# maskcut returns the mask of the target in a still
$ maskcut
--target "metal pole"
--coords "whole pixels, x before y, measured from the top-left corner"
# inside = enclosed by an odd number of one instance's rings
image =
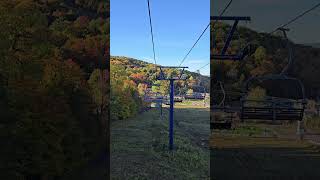
[[[235,21],[230,31],[229,32],[227,39],[221,53],[221,55],[225,55],[226,52],[229,46],[232,39],[232,37],[234,33],[239,22],[240,21],[236,20]]]
[[[174,79],[170,79],[170,111],[169,128],[169,149],[172,150],[173,148],[173,122],[174,106]]]

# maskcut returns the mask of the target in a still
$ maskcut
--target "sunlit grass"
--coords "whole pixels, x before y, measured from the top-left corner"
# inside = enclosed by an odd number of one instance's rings
[[[208,138],[210,133],[209,124],[209,109],[201,109],[193,107],[193,109],[182,106],[180,107],[177,102],[174,117],[175,121],[174,128],[174,151],[168,151],[168,116],[169,112],[167,107],[163,107],[163,116],[161,119],[159,109],[155,108],[134,118],[122,121],[114,122],[111,126],[112,131],[111,136],[111,179],[152,179],[156,178],[161,179],[209,179],[209,161],[210,157],[208,147]]]

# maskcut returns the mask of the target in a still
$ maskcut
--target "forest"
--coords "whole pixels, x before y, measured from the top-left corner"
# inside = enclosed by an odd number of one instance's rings
[[[147,88],[152,88],[152,92],[158,92],[164,96],[169,94],[169,85],[168,81],[161,81],[157,80],[160,72],[159,68],[155,68],[154,64],[149,63],[131,58],[118,56],[111,56],[110,67],[111,95],[110,93],[110,108],[111,120],[120,120],[135,116],[138,113],[144,110],[150,104],[143,102],[143,97]],[[175,81],[175,95],[183,95],[188,92],[199,91],[196,87],[197,84],[205,88],[206,93],[210,91],[210,77],[201,75],[194,72],[186,71],[185,72],[187,79],[184,81]],[[164,69],[164,73],[170,77],[180,73],[178,69]]]
[[[249,54],[243,61],[218,61],[212,60],[211,67],[212,77],[212,84],[216,84],[219,81],[223,81],[227,90],[234,92],[240,92],[245,82],[248,78],[258,76],[270,74],[279,74],[284,67],[288,64],[288,49],[286,46],[286,42],[281,31],[274,34],[260,33],[245,27],[239,26],[232,40],[231,47],[228,49],[228,53],[239,53],[245,46],[250,45]],[[301,80],[305,88],[306,98],[310,99],[317,100],[320,95],[320,79],[315,77],[320,76],[320,49],[310,45],[296,44],[291,41],[293,52],[293,64],[288,73],[289,76]],[[220,52],[230,29],[230,25],[223,23],[217,23],[213,29],[211,29],[211,38],[215,38],[215,41],[211,41],[212,43],[211,54]],[[217,86],[212,88],[217,88]]]
[[[0,137],[0,179],[28,179],[32,180],[65,179],[72,179],[73,175],[79,173],[80,169],[97,156],[106,151],[106,140],[108,128],[108,108],[109,78],[108,74],[109,50],[109,2],[102,0],[12,0],[10,1],[0,1]]]

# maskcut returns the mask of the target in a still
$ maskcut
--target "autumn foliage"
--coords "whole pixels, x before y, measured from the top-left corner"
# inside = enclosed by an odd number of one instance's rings
[[[46,1],[24,0],[0,1],[0,138],[0,179],[12,180],[19,179],[73,179],[87,164],[106,150],[106,137],[108,132],[109,86],[109,81],[107,61],[109,56],[106,44],[108,40],[108,17],[100,13],[105,5],[106,1],[95,0],[85,1],[68,1],[54,0]]]
[[[168,81],[161,81],[157,79],[159,75],[159,69],[155,71],[155,66],[152,64],[131,58],[125,57],[112,56],[110,63],[111,67],[110,71],[111,81],[111,96],[110,103],[111,120],[125,120],[136,115],[140,112],[150,107],[150,103],[144,101],[146,91],[151,89],[153,92],[162,94],[163,96],[169,94],[169,86]],[[185,94],[187,90],[200,83],[199,79],[202,79],[201,85],[205,86],[209,91],[209,77],[200,76],[199,74],[194,73],[187,71],[185,71],[188,77],[187,81],[176,82],[175,87],[177,95],[181,94],[181,95]],[[168,76],[175,75],[179,73],[177,69],[171,69],[167,70],[164,70]]]

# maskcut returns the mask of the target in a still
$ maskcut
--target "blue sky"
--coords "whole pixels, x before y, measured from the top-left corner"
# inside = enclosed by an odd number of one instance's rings
[[[192,0],[150,0],[154,34],[156,55],[157,64],[166,65],[178,65],[209,22],[210,16],[210,0],[204,0],[198,1]],[[153,55],[147,7],[147,0],[111,0],[110,13],[110,47],[111,55],[116,56],[126,56],[142,60],[153,63]],[[189,71],[195,71],[206,64],[210,62],[210,34],[208,29],[191,53],[182,65],[189,66]],[[210,68],[208,66],[200,70],[201,74],[210,75]]]
[[[287,22],[299,14],[308,9],[319,3],[319,0],[233,0],[233,3],[224,15],[233,16],[251,16],[252,20],[249,24],[242,23],[241,25],[243,25],[258,31],[261,32],[270,32],[279,26]],[[305,44],[303,43],[320,43],[320,37],[318,34],[320,31],[320,25],[319,21],[320,17],[320,8],[318,8],[303,17],[294,23],[287,27],[291,29],[288,37],[297,43]],[[211,4],[212,10],[211,14],[216,15],[220,14],[221,10],[225,7],[229,0],[211,0]]]

